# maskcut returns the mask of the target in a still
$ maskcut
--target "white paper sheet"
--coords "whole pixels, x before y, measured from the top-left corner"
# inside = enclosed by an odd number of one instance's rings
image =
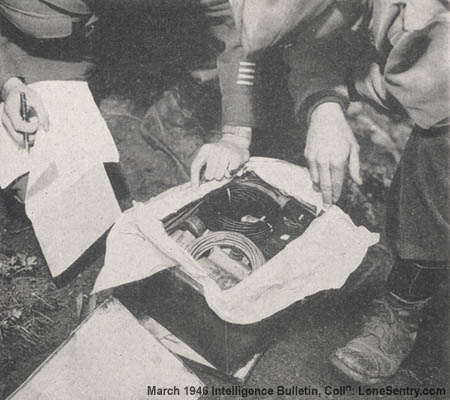
[[[37,131],[35,143],[29,154],[15,143],[3,127],[0,127],[0,186],[5,187],[18,177],[29,171],[25,202],[26,212],[31,221],[52,275],[57,276],[63,272],[94,242],[113,224],[120,215],[120,209],[103,166],[103,162],[119,162],[119,155],[107,126],[96,105],[86,82],[64,81],[45,81],[30,85],[40,96],[48,112],[50,120],[50,128],[49,132]]]
[[[240,324],[249,324],[264,319],[303,298],[322,290],[341,287],[347,278],[360,264],[368,248],[379,240],[379,235],[371,233],[364,227],[356,227],[348,215],[335,206],[320,217],[316,218],[304,234],[292,242],[281,252],[259,269],[233,288],[223,291],[211,280],[193,258],[165,233],[160,219],[218,187],[220,183],[209,183],[202,186],[199,193],[184,185],[170,190],[152,199],[146,204],[137,204],[118,221],[108,237],[105,264],[96,281],[93,292],[96,292],[148,277],[162,269],[180,265],[203,286],[206,300],[219,317],[229,322]],[[314,192],[306,170],[288,163],[267,159],[259,159],[249,162],[248,168],[262,176],[280,190],[304,201],[301,194],[315,202],[317,207],[321,208],[321,202]],[[287,179],[281,179],[279,166]]]
[[[32,222],[35,233],[53,277],[60,275],[88,249],[117,219],[122,214],[114,194],[110,183],[103,166],[99,164],[94,166],[70,186],[65,188],[62,192],[58,190],[58,179],[47,188],[26,203],[26,212]]]
[[[193,387],[201,389],[204,385],[199,379],[185,368],[181,361],[160,343],[152,334],[148,332],[118,300],[113,299],[100,306],[71,336],[68,340],[47,359],[9,399],[14,400],[116,400],[181,399],[195,400],[201,396],[186,394],[184,387]],[[147,386],[155,386],[160,389],[178,388],[179,393],[160,395],[149,395]]]
[[[109,130],[96,105],[86,82],[72,81],[46,81],[34,83],[30,85],[40,96],[47,110],[50,120],[50,132],[37,131],[35,143],[29,154],[12,139],[3,126],[0,127],[0,187],[5,188],[16,178],[30,171],[33,172],[34,177],[31,183],[38,178],[48,167],[51,163],[55,162],[67,181],[67,186],[76,181],[78,176],[82,175],[93,166],[101,162],[118,162],[119,156]]]

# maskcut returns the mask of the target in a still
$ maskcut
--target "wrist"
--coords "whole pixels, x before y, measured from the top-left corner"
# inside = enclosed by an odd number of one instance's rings
[[[1,96],[2,99],[5,100],[13,90],[20,89],[21,89],[25,86],[26,88],[26,85],[22,80],[17,77],[11,77],[4,83],[2,87],[0,92]]]
[[[337,117],[345,117],[344,111],[340,103],[336,102],[325,102],[320,104],[315,107],[310,116],[310,120],[317,118],[328,120],[331,120]]]
[[[251,140],[252,134],[252,129],[251,127],[241,126],[228,125],[224,125],[222,129],[222,132],[227,134],[231,134],[236,136],[238,137],[242,137]]]
[[[223,142],[228,143],[241,148],[244,149],[248,150],[250,146],[251,142],[251,134],[250,137],[243,137],[230,133],[223,133],[221,140]]]
[[[252,136],[252,128],[250,127],[237,126],[229,125],[225,125],[222,129],[223,135],[222,140],[226,142],[231,143],[240,147],[247,149],[250,147]]]

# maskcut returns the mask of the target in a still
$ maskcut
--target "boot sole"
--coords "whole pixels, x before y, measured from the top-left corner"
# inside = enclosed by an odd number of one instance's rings
[[[349,367],[334,355],[330,358],[330,362],[335,369],[342,375],[351,379],[354,381],[361,383],[365,385],[374,385],[380,383],[382,380],[382,378],[372,378],[362,374],[355,371]]]

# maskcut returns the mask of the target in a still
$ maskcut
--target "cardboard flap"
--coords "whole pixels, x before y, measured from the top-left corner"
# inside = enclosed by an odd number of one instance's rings
[[[198,378],[185,368],[181,361],[168,350],[138,322],[126,308],[117,299],[109,299],[104,303],[86,320],[79,327],[8,399],[13,400],[70,400],[127,399],[146,400],[150,398],[167,399],[195,399],[200,396],[185,395],[183,388],[186,386],[203,387],[203,383]],[[158,389],[171,389],[178,388],[178,392],[159,395]],[[148,386],[155,387],[154,396],[150,396]]]

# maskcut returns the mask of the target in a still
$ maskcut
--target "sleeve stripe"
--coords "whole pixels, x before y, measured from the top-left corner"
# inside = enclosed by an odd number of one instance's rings
[[[246,81],[242,80],[238,80],[237,83],[239,85],[243,85],[252,86],[254,85],[253,82]]]
[[[240,64],[242,66],[251,67],[255,67],[256,65],[256,64],[251,62],[241,61]]]
[[[239,72],[247,73],[251,73],[253,74],[255,73],[255,69],[251,68],[247,68],[241,67],[239,68]]]
[[[252,80],[253,82],[254,78],[254,75],[245,74],[239,73],[238,78],[239,79],[243,79]]]

